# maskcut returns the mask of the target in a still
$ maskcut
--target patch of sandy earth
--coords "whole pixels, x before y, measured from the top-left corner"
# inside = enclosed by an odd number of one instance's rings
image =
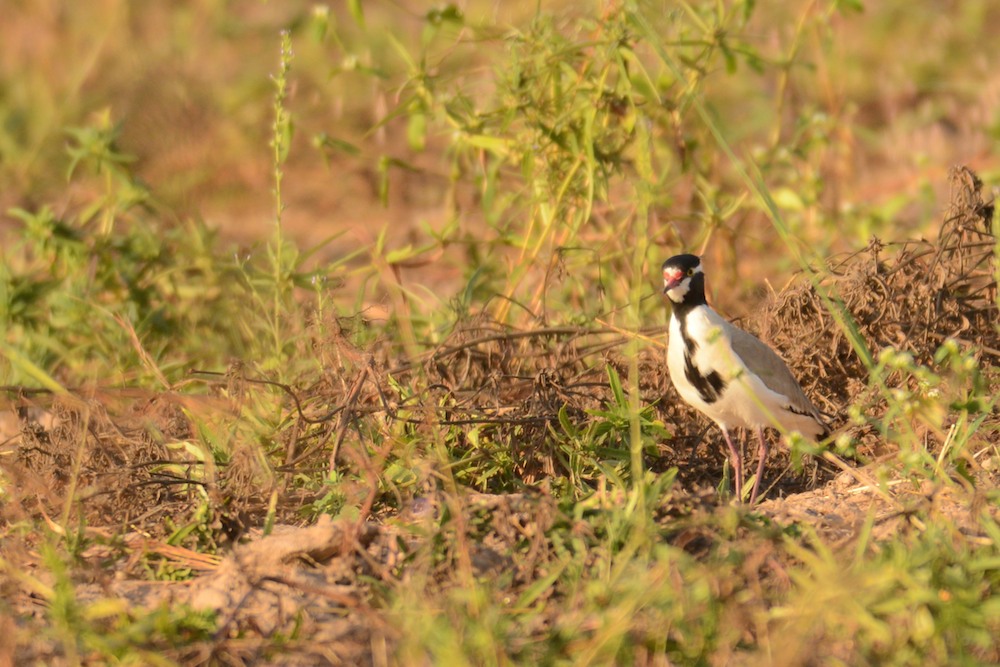
[[[960,487],[896,478],[880,482],[874,475],[883,471],[867,468],[846,470],[827,485],[809,491],[762,502],[756,510],[781,525],[801,524],[811,527],[816,533],[835,545],[852,544],[871,521],[871,541],[878,542],[910,529],[922,530],[924,526],[918,516],[932,517],[949,523],[968,537],[989,541],[989,537],[978,531],[982,513],[986,513],[996,521],[1000,521],[1000,507],[987,501],[988,493],[1000,487],[1000,472],[991,458],[983,456],[984,466],[975,477],[976,484],[973,494]],[[970,483],[956,476],[962,486],[971,487]]]

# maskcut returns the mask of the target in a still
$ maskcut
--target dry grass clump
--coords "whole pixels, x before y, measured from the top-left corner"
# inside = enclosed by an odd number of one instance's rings
[[[829,262],[829,274],[818,285],[851,318],[865,347],[876,362],[880,351],[890,346],[911,355],[915,363],[936,368],[935,351],[949,338],[973,353],[986,373],[1000,361],[1000,331],[998,327],[995,243],[991,228],[994,210],[992,202],[983,201],[982,183],[971,170],[962,166],[951,171],[952,195],[938,238],[885,243],[873,238],[867,248]],[[768,301],[753,322],[763,339],[780,349],[808,393],[827,412],[836,415],[870,389],[869,367],[851,340],[851,334],[833,316],[814,285],[802,279]]]
[[[316,328],[315,346],[328,370],[303,388],[264,380],[239,363],[217,384],[218,398],[126,391],[80,392],[88,397],[15,397],[20,431],[7,443],[3,471],[12,482],[5,520],[44,519],[58,531],[75,526],[79,562],[97,583],[79,576],[73,599],[86,606],[110,597],[129,600],[130,614],[170,602],[217,615],[213,639],[191,644],[181,659],[251,663],[269,650],[275,637],[289,637],[287,648],[298,656],[332,655],[361,664],[373,659],[372,645],[391,652],[406,644],[407,607],[433,600],[461,620],[468,601],[468,582],[485,582],[497,600],[526,600],[516,631],[527,653],[559,627],[587,627],[591,570],[622,547],[624,491],[617,480],[629,475],[627,389],[617,379],[628,374],[627,335],[614,329],[570,326],[518,331],[475,318],[458,325],[441,343],[410,361],[399,362],[397,343],[377,342],[365,351],[351,344],[341,324]],[[694,571],[714,582],[727,619],[718,650],[734,650],[776,600],[789,594],[794,563],[773,529],[757,527],[707,490],[718,483],[723,456],[710,428],[672,393],[659,346],[648,346],[639,357],[644,464],[657,474],[676,466],[678,479],[647,509],[657,541],[684,554],[638,570],[658,581],[677,582]],[[836,296],[870,351],[890,345],[912,353],[913,363],[937,368],[936,349],[948,338],[973,351],[989,383],[999,347],[993,265],[992,212],[973,173],[961,168],[953,173],[953,199],[939,240],[872,245],[835,263],[817,288]],[[970,506],[965,489],[932,483],[858,486],[868,470],[801,494],[832,475],[783,475],[759,512],[781,525],[808,524],[823,538],[849,546],[873,511],[879,516],[865,539],[890,540],[908,527],[914,512],[946,518],[977,541],[987,540],[979,527],[986,497],[997,484],[995,471],[973,470],[979,487]],[[876,420],[891,402],[873,388],[870,371],[813,286],[801,280],[769,301],[751,324],[785,355],[809,392],[832,413],[861,402]],[[660,610],[634,619],[632,633],[658,638],[664,609],[684,628],[669,640],[687,648],[707,602],[697,596],[672,598],[683,586],[664,585],[627,589],[622,593]],[[9,542],[6,558],[26,571],[38,567],[37,538]],[[19,610],[34,605],[24,587],[8,582],[8,596]],[[731,551],[743,562],[734,573],[707,567]],[[864,439],[868,454],[890,451],[894,443],[869,433]],[[896,369],[881,376],[904,387],[914,378]],[[260,443],[247,440],[241,425],[270,435]],[[976,438],[997,438],[996,414]],[[313,486],[302,480],[325,475],[337,484]],[[345,506],[359,509],[332,522],[325,518]],[[761,594],[743,601],[734,592],[750,587]],[[150,582],[151,567],[163,578],[194,581]],[[38,655],[50,656],[57,648],[39,644]]]
[[[613,329],[569,326],[518,331],[478,318],[460,324],[438,345],[411,362],[399,363],[398,346],[383,342],[364,352],[348,344],[343,325],[324,327],[315,344],[336,369],[306,389],[278,385],[294,400],[289,417],[295,424],[281,430],[276,446],[285,451],[274,469],[243,446],[235,447],[213,476],[187,450],[165,448],[163,442],[190,439],[195,430],[178,398],[105,393],[88,401],[57,400],[46,429],[23,410],[18,462],[4,464],[9,473],[54,497],[47,510],[57,512],[59,491],[70,481],[73,461],[78,461],[79,499],[93,525],[159,524],[164,516],[184,515],[174,503],[198,505],[204,500],[191,489],[206,485],[213,503],[240,525],[226,529],[235,535],[258,522],[266,507],[261,485],[286,489],[294,473],[325,468],[351,471],[374,484],[379,466],[396,457],[399,438],[443,439],[457,460],[502,456],[503,474],[479,474],[473,464],[466,482],[485,491],[510,491],[512,482],[527,484],[575,474],[559,444],[571,440],[559,417],[583,428],[615,401],[608,385],[607,367],[626,375],[628,363],[621,352],[627,336]],[[952,171],[953,197],[939,239],[884,244],[876,239],[865,249],[831,263],[830,274],[818,285],[848,312],[867,348],[875,353],[889,345],[911,353],[916,363],[933,365],[935,349],[949,337],[976,351],[977,358],[993,363],[1000,358],[991,234],[992,205],[983,201],[979,178],[965,168]],[[833,318],[813,284],[800,280],[768,301],[749,326],[782,353],[811,396],[840,422],[847,405],[870,390],[868,369],[842,326]],[[658,472],[677,465],[684,488],[716,485],[723,458],[702,421],[675,396],[665,374],[661,348],[653,346],[640,353],[640,384],[643,405],[656,405],[656,416],[674,437],[660,439],[655,453],[647,449],[646,464]],[[260,383],[247,383],[243,369],[241,389],[229,382],[221,392],[233,400],[193,399],[201,413],[213,404],[239,414],[249,387],[263,388]],[[282,515],[291,520],[307,497],[294,493]],[[813,477],[781,487],[788,493],[816,484]],[[870,454],[884,451],[884,442],[869,441]],[[662,327],[643,332],[656,338],[663,335]]]

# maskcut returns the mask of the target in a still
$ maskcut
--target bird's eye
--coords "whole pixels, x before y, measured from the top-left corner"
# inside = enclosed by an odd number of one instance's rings
[[[695,274],[695,270],[693,268],[689,268],[686,273],[687,276],[692,276]]]

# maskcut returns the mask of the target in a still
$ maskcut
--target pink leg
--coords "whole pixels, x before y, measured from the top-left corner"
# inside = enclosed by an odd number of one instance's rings
[[[752,507],[756,500],[761,482],[769,449],[767,442],[764,436],[762,427],[758,427],[757,432],[759,443],[759,458],[755,480],[749,503]]]
[[[727,429],[723,428],[722,431],[730,452],[730,457],[734,469],[736,496],[738,502],[742,496],[743,481],[742,458],[738,450],[733,442]]]

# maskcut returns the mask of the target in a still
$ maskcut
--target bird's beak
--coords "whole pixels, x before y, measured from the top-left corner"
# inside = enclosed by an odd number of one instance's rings
[[[679,271],[663,271],[664,283],[663,295],[665,294],[670,290],[678,286],[682,281],[684,277],[684,273],[678,270]]]

